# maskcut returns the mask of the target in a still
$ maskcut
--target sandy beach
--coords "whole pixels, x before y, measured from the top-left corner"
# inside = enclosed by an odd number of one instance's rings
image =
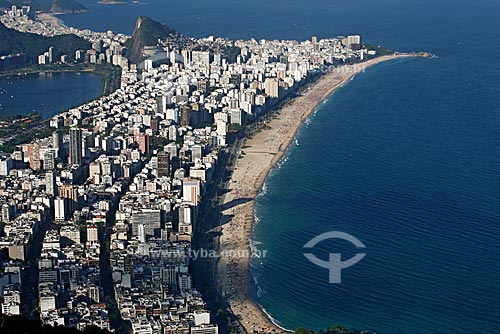
[[[53,14],[45,13],[41,13],[37,14],[37,19],[41,22],[54,28],[58,29],[65,28],[65,26],[62,20],[58,18]]]
[[[254,215],[254,200],[261,188],[268,173],[281,158],[301,125],[308,115],[312,113],[321,102],[337,89],[346,83],[358,73],[369,67],[385,61],[412,56],[402,54],[381,57],[359,64],[337,68],[326,74],[286,105],[268,122],[269,126],[246,140],[243,150],[244,155],[238,159],[235,168],[228,190],[224,198],[224,208],[222,222],[222,234],[220,238],[219,250],[222,254],[229,252],[249,250],[249,242],[255,222]],[[231,310],[240,321],[247,332],[274,333],[284,332],[284,329],[274,324],[255,301],[252,296],[251,288],[254,283],[249,272],[249,258],[234,258],[222,256],[218,262],[217,271],[217,281],[218,287],[227,301]]]

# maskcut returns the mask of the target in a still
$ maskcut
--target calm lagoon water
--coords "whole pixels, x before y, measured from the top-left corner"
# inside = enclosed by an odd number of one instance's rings
[[[0,115],[5,115],[28,114],[34,112],[39,112],[44,118],[48,118],[58,113],[79,105],[96,98],[100,96],[103,88],[102,76],[88,73],[56,73],[54,74],[37,74],[21,76],[0,77]]]

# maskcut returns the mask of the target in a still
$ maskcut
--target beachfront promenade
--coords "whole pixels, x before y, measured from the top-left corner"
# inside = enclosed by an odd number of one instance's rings
[[[229,208],[222,212],[222,235],[220,239],[220,253],[226,253],[249,250],[249,243],[255,222],[254,215],[254,201],[263,184],[268,173],[284,154],[299,128],[304,121],[316,108],[319,103],[358,74],[368,67],[387,61],[412,56],[403,54],[379,57],[360,64],[339,67],[324,75],[301,94],[277,112],[264,129],[246,140],[244,151],[245,155],[237,161],[228,190],[223,202]],[[247,332],[255,331],[269,333],[285,331],[270,320],[253,298],[252,293],[253,280],[249,272],[249,258],[237,258],[221,257],[218,264],[217,273],[218,287],[226,298],[231,310],[240,321]]]

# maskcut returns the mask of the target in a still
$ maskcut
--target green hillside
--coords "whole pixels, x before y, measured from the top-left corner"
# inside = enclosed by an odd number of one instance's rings
[[[160,40],[180,35],[177,31],[163,24],[146,17],[139,17],[136,24],[132,37],[125,43],[127,50],[127,55],[132,63],[137,63],[141,60],[143,48],[145,46],[152,46],[157,45],[157,41]]]
[[[54,1],[50,9],[52,13],[66,14],[73,13],[80,13],[88,11],[86,7],[74,0],[54,0]]]
[[[24,53],[26,56],[28,64],[32,64],[37,63],[37,56],[47,51],[51,46],[54,47],[54,57],[57,58],[64,54],[67,54],[69,60],[73,60],[75,55],[75,50],[86,50],[91,48],[91,44],[75,35],[61,35],[49,37],[28,33],[23,33],[6,27],[2,24],[0,24],[0,56],[18,53]]]

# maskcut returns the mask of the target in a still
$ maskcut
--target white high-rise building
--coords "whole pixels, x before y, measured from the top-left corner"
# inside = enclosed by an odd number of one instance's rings
[[[184,202],[188,203],[194,206],[198,205],[200,201],[200,195],[201,197],[200,190],[200,180],[194,179],[184,179],[183,182],[183,198]]]
[[[141,243],[145,243],[146,241],[146,236],[145,225],[143,224],[138,224],[137,229],[138,238]]]
[[[66,216],[66,211],[64,198],[58,197],[54,199],[54,205],[55,221],[64,221]]]
[[[4,302],[2,303],[1,304],[2,314],[7,315],[20,315],[20,303]]]
[[[38,64],[42,65],[43,64],[47,64],[48,61],[46,56],[44,55],[39,55],[38,58]]]
[[[265,89],[265,93],[269,96],[274,98],[278,98],[279,96],[279,79],[277,78],[266,78],[265,82],[264,83]]]
[[[4,176],[8,175],[11,170],[13,166],[13,162],[11,157],[6,156],[2,156],[1,158],[0,156],[0,175]]]
[[[199,312],[199,311],[194,313],[194,321],[196,326],[200,325],[209,324],[210,324],[210,313],[208,312]]]
[[[192,288],[192,284],[190,275],[186,273],[182,273],[178,274],[178,285],[180,290],[182,291],[191,290]]]
[[[90,284],[88,287],[88,291],[89,297],[94,303],[99,303],[100,301],[100,293],[99,288],[98,286],[94,284]]]
[[[97,226],[93,225],[88,225],[87,228],[87,241],[90,242],[98,242],[99,240],[98,234],[98,230]]]
[[[347,37],[347,46],[348,48],[353,49],[353,46],[357,46],[358,50],[361,44],[361,39],[360,35],[351,35]]]
[[[184,205],[180,207],[179,208],[179,233],[184,234],[192,234],[193,214],[193,208],[189,205]]]
[[[56,309],[55,296],[51,294],[48,294],[40,296],[39,301],[40,312],[45,312]]]
[[[56,196],[57,193],[56,176],[54,172],[47,172],[45,176],[46,188],[46,193],[51,196]]]

